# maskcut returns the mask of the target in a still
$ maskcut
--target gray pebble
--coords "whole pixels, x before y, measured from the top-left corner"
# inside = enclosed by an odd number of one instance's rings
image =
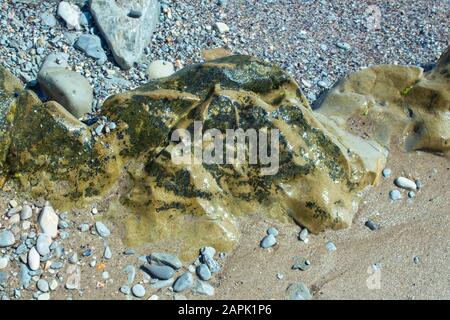
[[[326,247],[328,251],[336,251],[337,249],[337,248],[333,242],[331,241],[330,241],[326,243],[325,247]]]
[[[181,292],[186,290],[192,287],[193,285],[193,277],[191,273],[187,272],[178,277],[173,286],[173,290],[176,292]]]
[[[128,295],[132,292],[131,291],[130,287],[125,285],[124,287],[123,285],[120,289],[120,292],[126,295]]]
[[[150,265],[146,265],[145,268],[152,277],[162,280],[165,280],[169,279],[173,277],[175,273],[174,269],[168,266]]]
[[[305,242],[308,237],[309,233],[307,228],[303,228],[299,234],[299,235],[298,239],[304,242]]]
[[[274,237],[278,237],[277,236],[279,233],[277,229],[273,227],[271,227],[267,229],[267,235],[273,235]]]
[[[145,296],[146,292],[145,288],[140,284],[137,284],[132,287],[132,291],[133,295],[139,298],[141,298]]]
[[[389,195],[391,199],[391,200],[395,201],[401,199],[402,197],[400,191],[396,189],[390,191]]]
[[[14,235],[11,231],[7,230],[2,230],[4,231],[0,231],[0,248],[5,248],[11,246],[15,243],[15,239]]]
[[[391,176],[392,172],[392,170],[388,168],[385,168],[382,172],[383,177],[387,178]]]
[[[215,292],[214,287],[208,283],[200,280],[196,280],[192,288],[192,293],[200,295],[213,296]]]
[[[309,300],[313,297],[312,296],[308,288],[305,284],[300,282],[301,283],[296,283],[289,285],[288,289],[287,290],[289,299],[292,300]]]
[[[271,234],[265,236],[262,240],[260,244],[261,247],[265,249],[274,246],[277,242],[275,237]]]
[[[47,281],[43,279],[40,279],[37,283],[37,287],[41,292],[45,293],[49,291],[49,285]]]
[[[207,281],[211,279],[211,272],[210,270],[206,264],[201,264],[196,268],[196,272],[198,276],[201,280],[203,280]]]
[[[95,227],[98,234],[102,237],[108,237],[111,233],[109,229],[107,228],[105,224],[99,221],[95,223]]]
[[[181,269],[182,265],[181,261],[175,256],[170,254],[164,253],[152,253],[149,257],[149,262],[153,262],[156,263],[160,265],[166,265],[171,267],[176,270]]]
[[[369,219],[368,219],[365,224],[366,227],[373,231],[374,231],[379,229],[379,225],[375,222]]]
[[[104,251],[104,258],[108,260],[112,258],[112,252],[109,246],[107,246]]]

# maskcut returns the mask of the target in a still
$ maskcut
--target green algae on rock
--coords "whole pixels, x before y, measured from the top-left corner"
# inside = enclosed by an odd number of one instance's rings
[[[352,74],[332,90],[317,111],[313,111],[295,81],[279,67],[248,56],[231,56],[187,67],[172,76],[151,82],[134,90],[110,97],[103,105],[103,114],[117,124],[117,129],[108,134],[94,138],[87,127],[54,102],[43,104],[30,92],[22,91],[9,108],[2,108],[0,119],[12,118],[13,126],[0,131],[3,145],[7,145],[3,165],[10,176],[18,177],[24,189],[34,195],[41,195],[61,206],[81,205],[104,199],[108,217],[123,228],[126,241],[135,245],[145,242],[172,241],[180,244],[180,255],[186,258],[195,254],[195,249],[209,244],[219,250],[230,250],[239,238],[238,217],[247,214],[261,214],[284,221],[292,219],[316,233],[328,228],[337,229],[349,226],[357,209],[361,193],[366,187],[377,183],[385,163],[392,135],[408,133],[417,137],[406,146],[448,153],[448,53],[441,60],[436,69],[424,75],[421,68],[396,66],[377,66]],[[258,130],[266,133],[279,130],[278,169],[269,175],[260,174],[268,165],[261,163],[177,163],[170,157],[179,145],[170,136],[179,129],[195,136],[195,122],[201,123],[203,133],[211,129],[219,131],[213,138],[200,141],[204,150],[210,151],[216,141],[224,143],[227,129]],[[355,123],[361,123],[364,130],[352,130]],[[251,146],[246,144],[245,155],[249,155]],[[15,109],[14,117],[8,116],[9,109]],[[5,83],[6,76],[2,71],[0,80]],[[1,96],[3,105],[11,103]]]

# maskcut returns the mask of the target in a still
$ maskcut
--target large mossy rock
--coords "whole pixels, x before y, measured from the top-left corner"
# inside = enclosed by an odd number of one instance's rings
[[[361,191],[378,182],[392,140],[400,138],[408,149],[423,149],[448,154],[449,118],[449,57],[447,52],[433,71],[424,74],[421,68],[398,66],[377,66],[354,73],[331,90],[317,111],[312,110],[294,80],[278,67],[247,56],[231,56],[188,67],[167,78],[151,82],[135,90],[110,97],[103,106],[103,114],[116,123],[118,127],[109,134],[94,138],[89,129],[55,102],[42,103],[30,92],[22,90],[6,71],[1,70],[0,125],[2,175],[17,178],[24,189],[34,195],[41,195],[62,207],[76,206],[102,200],[108,209],[107,216],[122,227],[128,244],[137,244],[147,241],[176,242],[183,257],[194,255],[199,246],[211,245],[220,250],[231,250],[239,236],[239,215],[256,214],[286,221],[293,219],[313,232],[319,232],[327,228],[337,229],[349,226],[358,207]],[[216,142],[224,144],[226,129],[255,130],[259,132],[279,132],[279,168],[269,174],[260,174],[268,165],[263,163],[249,164],[248,157],[244,163],[174,162],[171,155],[179,148],[179,143],[171,140],[172,133],[185,129],[183,135],[195,136],[195,121],[202,125],[202,133],[215,128],[214,139],[201,141],[202,150],[212,151]],[[250,149],[247,143],[244,150],[247,157]]]
[[[293,79],[279,68],[247,56],[233,56],[186,68],[170,77],[150,83],[133,91],[111,97],[103,106],[104,115],[118,123],[117,140],[121,141],[121,155],[134,165],[128,165],[128,180],[112,216],[118,217],[127,207],[137,214],[125,217],[128,238],[131,242],[150,241],[167,237],[180,241],[188,249],[208,244],[228,250],[239,234],[235,217],[246,214],[260,214],[286,221],[291,217],[315,233],[328,228],[339,229],[350,225],[359,200],[358,193],[368,185],[376,183],[386,158],[385,150],[375,142],[370,143],[338,128],[333,122],[321,117],[317,118]],[[272,175],[260,175],[263,165],[202,163],[196,164],[176,164],[171,159],[171,153],[178,143],[170,142],[170,133],[177,129],[185,129],[194,136],[194,121],[201,121],[204,132],[209,129],[217,129],[224,133],[228,129],[280,130],[279,170]],[[205,141],[202,148],[207,149],[210,144]],[[220,135],[215,139],[224,140],[226,136]]]

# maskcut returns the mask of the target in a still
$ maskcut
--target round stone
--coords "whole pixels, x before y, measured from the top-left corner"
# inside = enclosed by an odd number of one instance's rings
[[[170,62],[165,61],[161,60],[158,60],[151,62],[147,70],[147,74],[149,78],[149,79],[153,80],[170,76],[171,75],[175,72],[173,64]]]
[[[140,284],[137,284],[132,287],[132,291],[133,295],[139,298],[141,298],[145,296],[146,291],[144,287]]]

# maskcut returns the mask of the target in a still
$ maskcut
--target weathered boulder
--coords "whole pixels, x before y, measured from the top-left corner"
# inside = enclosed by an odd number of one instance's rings
[[[387,154],[383,148],[375,142],[370,143],[343,131],[327,119],[317,118],[295,82],[280,68],[247,56],[232,56],[206,63],[188,67],[170,77],[152,82],[133,91],[108,98],[103,107],[104,113],[118,124],[117,136],[125,137],[121,140],[122,157],[142,159],[127,167],[129,173],[127,187],[113,211],[122,212],[125,207],[135,209],[136,215],[127,216],[125,224],[129,241],[156,240],[168,234],[185,244],[187,249],[206,242],[225,250],[239,235],[235,217],[245,213],[262,213],[284,220],[292,217],[315,233],[327,228],[343,228],[350,224],[359,199],[357,194],[367,186],[377,182]],[[218,129],[224,134],[214,137],[225,143],[226,129],[253,129],[265,131],[276,129],[280,131],[279,168],[274,174],[261,175],[262,164],[175,163],[170,157],[178,143],[170,141],[170,133],[178,129],[185,129],[194,137],[194,121],[201,122],[203,134],[209,129]],[[211,143],[203,141],[202,149],[207,150]]]
[[[373,67],[351,75],[331,91],[317,111],[313,111],[294,80],[278,67],[248,56],[231,56],[187,67],[171,76],[151,82],[135,90],[112,96],[103,105],[103,115],[117,124],[117,128],[108,134],[93,138],[89,129],[55,102],[43,104],[30,92],[22,90],[12,102],[9,94],[0,96],[8,107],[1,109],[0,119],[9,119],[8,141],[4,140],[6,159],[2,164],[9,176],[16,177],[24,188],[33,194],[45,196],[59,207],[104,199],[108,217],[124,228],[126,240],[132,245],[147,241],[170,241],[179,243],[181,257],[193,256],[195,248],[210,244],[219,250],[230,250],[239,236],[237,216],[250,213],[262,214],[284,221],[294,220],[316,233],[328,228],[336,229],[350,226],[362,192],[366,187],[377,183],[385,163],[390,142],[398,134],[407,136],[405,147],[412,149],[423,149],[448,154],[448,51],[434,70],[423,75],[422,70],[414,67],[386,66]],[[243,147],[228,142],[228,132],[240,129],[245,135]],[[252,130],[257,132],[258,158],[250,160],[255,153],[254,145],[245,142],[253,141]],[[243,161],[227,161],[229,154],[233,159],[241,150],[244,157]],[[7,83],[8,74],[2,72],[0,83]],[[263,136],[270,140],[261,148]],[[187,158],[174,158],[182,152]]]
[[[93,95],[93,90],[89,82],[79,73],[59,67],[46,67],[38,73],[38,81],[43,92],[51,99],[61,104],[73,115],[80,119],[83,115],[92,111]]]
[[[139,60],[145,47],[149,44],[152,34],[156,27],[159,21],[160,7],[158,0],[91,0],[90,5],[91,11],[100,30],[103,36],[111,50],[116,61],[121,68],[128,69],[132,67],[135,62]]]
[[[354,133],[365,139],[372,139],[389,148],[393,143],[404,146],[408,150],[426,150],[449,155],[450,145],[450,119],[448,115],[450,103],[449,47],[434,69],[424,73],[422,68],[411,66],[383,65],[375,66],[353,73],[338,83],[328,94],[320,105],[317,111],[335,122],[337,126]]]

